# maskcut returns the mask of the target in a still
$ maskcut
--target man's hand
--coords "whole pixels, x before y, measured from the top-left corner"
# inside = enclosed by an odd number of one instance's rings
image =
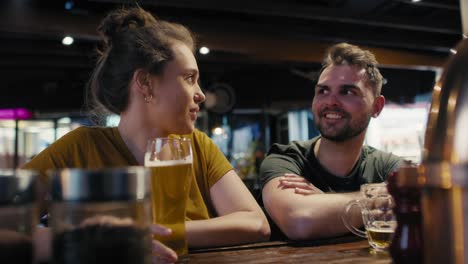
[[[171,249],[160,242],[156,240],[153,239],[153,244],[152,248],[153,252],[153,258],[152,262],[153,264],[160,263],[174,263],[176,262],[178,258],[176,253]],[[151,230],[153,234],[154,235],[163,236],[167,236],[171,234],[172,230],[168,228],[156,224],[152,224],[151,226]]]
[[[296,194],[306,195],[319,194],[325,193],[319,189],[303,177],[295,174],[289,173],[285,173],[279,180],[280,183],[278,187],[284,189],[292,188],[294,189]]]

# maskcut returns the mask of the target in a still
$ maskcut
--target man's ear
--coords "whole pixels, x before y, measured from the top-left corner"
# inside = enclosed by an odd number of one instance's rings
[[[380,95],[374,99],[373,110],[372,118],[373,117],[375,118],[379,116],[385,104],[385,100],[384,96]]]
[[[144,97],[149,96],[152,94],[151,87],[151,83],[150,74],[146,71],[142,69],[138,69],[134,72],[132,81],[137,92],[143,95]]]

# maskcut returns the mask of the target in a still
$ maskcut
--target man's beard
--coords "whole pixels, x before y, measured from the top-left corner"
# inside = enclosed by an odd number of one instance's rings
[[[366,130],[369,124],[371,118],[370,114],[362,120],[358,120],[357,124],[347,123],[344,127],[339,130],[335,132],[329,133],[321,126],[319,121],[314,116],[315,124],[322,137],[328,140],[338,142],[344,142],[355,137],[359,135]]]

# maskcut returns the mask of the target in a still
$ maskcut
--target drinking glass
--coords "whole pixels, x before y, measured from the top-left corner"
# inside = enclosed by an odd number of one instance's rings
[[[33,249],[32,236],[38,222],[39,217],[35,204],[36,188],[35,181],[37,175],[36,171],[28,170],[0,169],[0,263],[25,263],[30,264],[33,260]]]
[[[150,229],[151,219],[151,209],[149,175],[149,170],[142,166],[138,167],[133,167],[106,169],[66,169],[51,171],[51,203],[49,223],[52,229],[53,236],[52,249],[52,263],[57,264],[100,263],[127,263],[150,264],[152,260],[152,234]]]
[[[378,183],[376,184],[365,184],[361,186],[361,197],[360,199],[349,202],[345,207],[342,217],[343,222],[348,229],[354,234],[367,239],[372,248],[378,251],[386,251],[390,246],[397,224],[394,212],[393,213],[394,203],[392,196],[388,193],[386,183]],[[365,232],[352,225],[350,220],[351,214],[351,210],[354,206],[358,206],[360,209],[365,230]]]
[[[166,137],[164,138],[156,138],[148,140],[147,149],[145,155],[145,166],[151,169],[151,179],[153,210],[153,222],[173,229],[171,236],[156,236],[156,239],[173,249],[178,255],[180,260],[187,259],[188,253],[185,225],[186,204],[193,175],[192,166],[192,154],[191,141],[187,138]]]

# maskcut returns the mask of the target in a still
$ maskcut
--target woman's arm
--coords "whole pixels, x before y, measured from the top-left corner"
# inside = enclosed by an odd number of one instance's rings
[[[189,246],[194,248],[232,245],[250,243],[268,240],[270,235],[270,228],[267,220],[263,212],[249,191],[234,170],[231,170],[212,186],[210,190],[211,199],[218,216],[212,219],[188,221],[186,223],[187,237]]]

